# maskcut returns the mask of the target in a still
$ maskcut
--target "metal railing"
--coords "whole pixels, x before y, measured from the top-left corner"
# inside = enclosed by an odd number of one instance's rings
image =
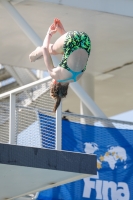
[[[70,113],[65,112],[63,113],[60,106],[57,110],[56,114],[52,112],[55,101],[50,97],[49,90],[49,85],[52,78],[48,77],[29,84],[13,90],[0,95],[0,142],[3,143],[15,144],[19,145],[39,147],[52,148],[61,149],[62,127],[62,117],[65,116],[65,119],[77,123],[86,124],[104,127],[109,127],[119,129],[123,129],[121,128],[133,130],[133,123],[128,123],[123,121],[113,120],[97,117],[92,117]],[[55,141],[56,137],[56,143],[50,141]]]
[[[29,107],[27,106],[34,107],[35,109],[36,106],[41,107],[42,105],[42,97],[43,99],[43,106],[46,110],[48,108],[48,110],[50,106],[48,106],[54,103],[50,98],[46,100],[43,96],[48,90],[51,78],[49,77],[48,77],[26,85],[13,90],[0,95],[0,99],[1,105],[0,103],[1,111],[1,115],[0,113],[1,120],[0,129],[2,130],[0,134],[5,133],[6,134],[1,135],[1,142],[7,142],[10,144],[16,144],[16,138],[15,134],[16,130],[16,123],[17,115],[16,108],[19,104],[19,106]],[[9,132],[9,139],[8,136],[8,130]],[[38,104],[40,103],[41,105]]]

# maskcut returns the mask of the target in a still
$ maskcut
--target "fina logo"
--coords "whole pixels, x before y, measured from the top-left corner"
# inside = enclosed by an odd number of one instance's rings
[[[111,196],[111,200],[128,200],[130,199],[130,195],[129,190],[127,183],[123,182],[120,182],[116,183],[112,181],[109,181],[99,180],[99,174],[97,171],[97,176],[93,176],[90,178],[85,178],[84,181],[84,186],[83,197],[86,198],[90,198],[91,196],[92,189],[96,191],[96,198],[94,199],[101,200],[109,200],[109,191],[110,189]],[[111,170],[113,170],[117,168],[117,162],[122,162],[123,164],[123,169],[126,169],[127,167],[126,163],[127,157],[125,149],[121,147],[117,146],[115,147],[109,147],[106,152],[97,159],[97,168],[98,170],[102,169],[102,164],[103,166],[104,162],[107,162],[110,169]],[[99,151],[98,145],[95,143],[85,143],[85,147],[84,151],[89,154],[93,154],[97,151]]]

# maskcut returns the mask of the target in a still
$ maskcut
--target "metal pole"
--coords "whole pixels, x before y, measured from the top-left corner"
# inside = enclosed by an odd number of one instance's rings
[[[16,139],[15,129],[15,125],[16,119],[15,115],[16,109],[16,95],[12,93],[10,95],[10,113],[9,118],[10,116],[9,121],[9,144],[16,144],[16,140],[15,137]]]
[[[3,65],[8,72],[13,76],[20,86],[24,85],[23,84],[18,75],[13,68],[12,66],[12,68],[6,65]]]
[[[15,8],[6,0],[2,0],[0,1],[1,3],[6,9],[10,14],[15,21],[18,25],[30,39],[31,41],[32,39],[33,44],[36,46],[41,46],[42,44],[42,40],[40,38],[33,30],[29,25],[21,16]]]
[[[60,104],[56,111],[56,148],[54,149],[58,150],[61,150],[62,148],[62,103],[60,103]]]
[[[92,99],[93,101],[94,99],[94,76],[90,73],[89,73],[86,71],[81,78],[79,84],[80,82],[80,84],[85,91]],[[84,104],[81,100],[80,102],[80,111],[81,115],[85,115],[92,116],[92,114]]]
[[[80,99],[86,106],[96,118],[97,117],[107,118],[106,116],[95,103],[90,97],[77,82],[73,83],[70,83],[70,85],[71,89],[75,92]]]
[[[36,47],[41,46],[42,46],[43,42],[41,39],[30,26],[26,21],[19,13],[14,7],[13,5],[6,0],[0,0],[0,2],[9,13],[11,16],[22,30],[32,42]],[[54,56],[52,56],[53,62],[54,60],[54,65],[57,66],[58,66],[59,63],[57,58]]]

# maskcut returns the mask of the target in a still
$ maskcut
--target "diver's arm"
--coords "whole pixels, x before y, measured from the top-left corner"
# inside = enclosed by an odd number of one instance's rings
[[[60,70],[58,68],[54,68],[53,62],[51,56],[49,52],[49,46],[50,40],[52,36],[52,35],[48,33],[45,38],[44,41],[42,48],[43,58],[44,56],[44,62],[47,69],[51,77],[57,80],[59,79],[58,74],[59,76],[60,71],[59,73]]]

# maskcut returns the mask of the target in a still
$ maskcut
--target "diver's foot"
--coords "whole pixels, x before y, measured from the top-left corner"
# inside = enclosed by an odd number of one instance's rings
[[[34,62],[39,59],[43,58],[42,50],[41,47],[37,47],[29,56],[30,61],[33,62]]]

